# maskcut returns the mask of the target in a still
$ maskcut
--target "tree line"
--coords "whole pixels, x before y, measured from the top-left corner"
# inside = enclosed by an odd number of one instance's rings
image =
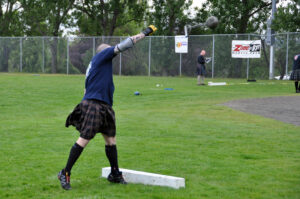
[[[206,0],[203,4],[201,8],[191,8],[193,0],[152,0],[151,2],[146,0],[30,0],[0,0],[0,37],[29,36],[49,36],[54,37],[45,42],[49,47],[47,53],[51,60],[48,64],[51,64],[51,73],[56,73],[60,71],[59,67],[60,63],[59,48],[67,44],[60,41],[58,37],[62,37],[65,30],[73,30],[72,34],[79,36],[125,36],[136,34],[148,24],[155,24],[158,28],[156,35],[172,36],[184,33],[184,25],[204,22],[206,18],[212,15],[218,17],[220,24],[216,29],[210,30],[203,27],[196,28],[192,30],[191,35],[230,33],[254,33],[263,34],[266,28],[266,20],[270,17],[271,11],[271,0]],[[299,0],[290,0],[284,6],[279,4],[273,27],[277,32],[296,32],[300,30]],[[91,46],[91,40],[74,42],[70,48],[71,63],[75,70],[83,72],[86,52]],[[1,62],[1,71],[8,71],[10,62],[9,57],[13,55],[12,43],[0,39],[0,52],[3,54]],[[236,62],[233,67],[239,71],[240,62]]]

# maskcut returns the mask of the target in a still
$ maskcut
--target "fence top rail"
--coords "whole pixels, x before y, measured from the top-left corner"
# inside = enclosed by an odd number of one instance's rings
[[[272,34],[276,36],[277,35],[288,35],[286,34],[290,35],[294,35],[299,34],[300,36],[300,32],[288,32],[284,33],[278,33]]]
[[[52,38],[62,39],[105,39],[109,38],[113,39],[126,38],[129,36],[57,36],[18,36],[14,37],[6,36],[0,36],[0,39],[34,39],[38,38],[43,39],[54,39]],[[225,36],[249,36],[247,35],[261,37],[266,37],[266,35],[265,34],[247,33],[240,34],[236,33],[238,34],[216,34],[196,35],[191,35],[188,37],[198,37]],[[276,35],[299,34],[300,36],[300,32],[287,32],[283,33],[276,33],[271,35],[278,36]],[[173,38],[176,36],[168,36],[161,35],[157,36],[149,36],[149,38]],[[176,35],[179,36],[184,36],[182,35]]]
[[[249,36],[247,35],[256,36],[262,36],[259,34],[251,33],[237,34],[239,33],[235,34],[217,34],[203,35],[191,35],[188,37],[192,37],[207,36]]]

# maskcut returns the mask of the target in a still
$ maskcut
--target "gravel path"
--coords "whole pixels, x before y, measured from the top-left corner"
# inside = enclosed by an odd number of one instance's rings
[[[254,99],[247,99],[230,101],[223,104],[229,107],[240,111],[260,115],[269,118],[271,118],[295,125],[300,126],[300,96],[286,96],[282,97],[274,97]]]

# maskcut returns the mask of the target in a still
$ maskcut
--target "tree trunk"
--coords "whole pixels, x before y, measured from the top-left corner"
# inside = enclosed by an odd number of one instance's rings
[[[262,42],[262,47],[264,56],[266,61],[267,67],[268,69],[269,65],[269,59],[268,59],[265,47],[265,40],[261,40]]]
[[[51,44],[50,43],[51,49],[52,58],[51,65],[51,72],[54,73],[52,74],[57,73],[57,45],[58,41],[57,37],[54,37],[54,38]]]
[[[280,68],[279,67],[280,75],[280,80],[282,80],[284,76],[286,71],[285,72],[286,66],[286,62],[284,54],[285,55],[283,52],[281,53],[280,54],[277,60],[278,60],[278,65]]]
[[[80,43],[74,45],[70,47],[70,61],[74,67],[75,67],[80,70],[80,72],[84,74],[86,70],[87,66],[83,64],[83,57],[87,51],[87,50],[91,49],[91,47],[93,44],[93,40],[91,39],[87,40],[83,40],[79,42]]]
[[[249,18],[248,17],[244,17],[244,15],[241,19],[241,23],[238,29],[238,33],[242,33],[240,34],[245,33],[246,33],[248,25],[248,22]]]
[[[175,17],[173,13],[171,13],[169,17],[169,25],[168,30],[169,28],[168,33],[168,35],[174,35],[174,31],[175,21]]]
[[[4,40],[3,51],[3,57],[4,59],[2,63],[2,70],[0,71],[4,72],[8,72],[8,65],[9,67],[8,63],[10,52],[10,50],[5,41]]]

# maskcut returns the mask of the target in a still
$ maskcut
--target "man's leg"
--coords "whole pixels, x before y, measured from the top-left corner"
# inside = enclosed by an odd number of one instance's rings
[[[111,182],[117,183],[126,184],[125,180],[123,178],[122,174],[119,170],[118,163],[118,157],[116,143],[116,137],[110,137],[104,134],[102,134],[105,141],[105,149],[106,155],[110,163],[111,168],[111,172],[109,176],[108,175],[108,180]]]
[[[296,93],[300,92],[299,91],[298,85],[298,81],[295,81],[295,85]]]
[[[67,190],[71,189],[70,182],[71,169],[81,154],[81,153],[86,145],[88,144],[89,140],[79,137],[78,139],[72,147],[70,151],[69,157],[67,162],[66,167],[59,172],[58,177],[61,183],[62,188],[66,189]]]
[[[200,75],[200,85],[203,85],[204,84],[204,80],[203,75]]]
[[[119,172],[118,164],[117,153],[116,141],[116,137],[109,137],[104,134],[102,134],[105,141],[105,149],[106,155],[110,163],[111,167],[111,172],[114,174],[118,174]]]
[[[197,78],[197,84],[200,85],[201,83],[200,75],[198,75]]]
[[[81,154],[81,153],[86,145],[89,143],[89,140],[79,137],[78,139],[72,147],[70,151],[69,157],[66,165],[65,170],[66,172],[70,173],[73,166]]]

